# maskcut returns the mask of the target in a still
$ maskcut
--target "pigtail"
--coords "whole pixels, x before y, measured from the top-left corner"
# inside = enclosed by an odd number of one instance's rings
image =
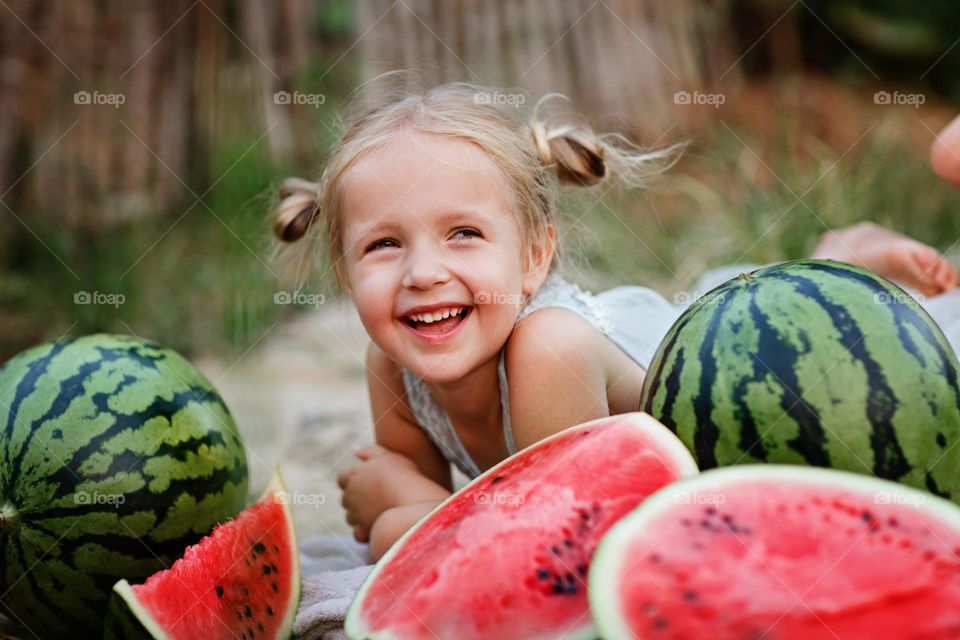
[[[280,201],[273,215],[273,230],[276,237],[286,243],[292,243],[302,238],[319,215],[319,187],[317,183],[298,178],[286,178],[278,189]]]
[[[609,180],[620,181],[631,187],[645,187],[646,179],[665,171],[679,160],[680,154],[685,145],[681,143],[657,151],[645,151],[620,134],[597,134],[588,126],[581,124],[565,124],[555,125],[539,115],[540,106],[550,97],[565,97],[556,93],[543,96],[534,107],[528,127],[535,152],[542,166],[554,169],[560,183],[584,186],[591,186]]]

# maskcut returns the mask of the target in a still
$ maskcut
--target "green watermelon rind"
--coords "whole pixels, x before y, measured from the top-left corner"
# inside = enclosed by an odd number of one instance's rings
[[[775,482],[779,484],[793,482],[808,487],[820,485],[834,489],[841,487],[854,495],[875,498],[879,495],[888,496],[892,504],[916,504],[918,509],[932,512],[937,520],[960,531],[960,509],[954,503],[924,491],[891,481],[848,471],[790,465],[765,464],[724,467],[705,471],[695,476],[684,478],[668,485],[651,495],[636,508],[612,526],[599,543],[590,566],[588,580],[588,597],[592,616],[603,640],[632,640],[635,636],[625,624],[625,616],[615,591],[625,552],[632,541],[635,532],[674,508],[687,506],[695,494],[722,492],[725,487],[748,481]]]
[[[731,279],[714,288],[683,312],[666,334],[653,357],[641,393],[640,409],[660,420],[691,448],[701,468],[756,463],[803,464],[857,471],[901,482],[960,502],[960,480],[948,470],[960,463],[960,398],[960,363],[954,349],[927,311],[899,286],[864,268],[831,260],[802,259],[771,265]],[[761,339],[787,343],[778,351],[795,354],[794,382],[784,383],[775,361],[765,362],[766,355],[757,348]],[[798,322],[780,304],[801,305],[804,312],[827,318],[821,332],[808,323]],[[800,292],[789,296],[763,299],[763,292],[772,285],[796,287],[800,279],[817,297]],[[910,392],[916,379],[926,380],[924,393]],[[745,324],[742,331],[730,325],[738,315]],[[926,467],[941,455],[946,459],[933,470]],[[824,346],[838,357],[823,361]],[[858,300],[844,299],[841,292],[853,292]],[[804,403],[789,400],[797,392]]]
[[[364,622],[361,610],[363,605],[364,597],[380,572],[403,547],[405,541],[437,512],[475,484],[483,483],[497,474],[502,467],[512,460],[512,455],[486,471],[449,497],[427,514],[398,539],[376,564],[364,581],[349,607],[345,620],[344,631],[348,640],[404,640],[388,632],[371,632]],[[691,453],[668,429],[646,413],[632,412],[614,416],[634,426],[658,446],[660,451],[669,455],[681,478],[697,474],[699,470]],[[567,428],[537,442],[532,448],[564,437],[581,430],[592,428],[601,423],[609,421],[611,417],[604,417]],[[585,624],[581,631],[558,636],[564,640],[596,640],[597,635],[592,624]]]
[[[3,408],[6,429],[0,430],[0,494],[18,506],[19,516],[3,546],[6,562],[0,576],[7,608],[43,636],[84,637],[99,631],[115,579],[125,577],[135,580],[155,572],[207,533],[218,522],[238,514],[246,502],[248,477],[246,451],[229,410],[208,378],[181,354],[154,342],[124,335],[92,334],[43,343],[19,353],[0,367],[0,394],[9,406]],[[123,422],[154,405],[176,405],[176,412],[163,416],[168,426],[163,428],[157,416],[138,424]],[[121,455],[139,456],[132,465],[104,476],[98,469],[119,449]],[[122,496],[123,502],[92,503],[80,499],[95,494]],[[119,391],[130,385],[139,385],[158,382],[153,393]],[[109,410],[86,410],[97,395],[106,394]],[[96,432],[72,431],[79,423],[97,425]],[[151,500],[175,488],[179,493],[158,503]],[[196,459],[195,474],[180,470]],[[161,444],[182,452],[159,452]],[[153,444],[142,451],[128,445]],[[142,484],[130,489],[140,476]]]
[[[290,502],[290,498],[278,466],[274,471],[265,491],[257,502],[262,502],[270,498],[276,499],[282,505],[289,534],[288,541],[291,551],[294,570],[291,575],[292,589],[290,603],[284,615],[281,628],[287,627],[290,631],[286,638],[293,638],[293,624],[299,607],[301,596],[301,571],[296,532]],[[156,640],[172,640],[163,630],[144,607],[140,606],[139,601],[127,580],[123,579],[114,584],[113,591],[126,606],[128,613]]]

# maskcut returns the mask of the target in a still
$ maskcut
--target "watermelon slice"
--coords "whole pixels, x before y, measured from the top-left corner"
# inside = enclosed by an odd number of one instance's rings
[[[960,638],[960,509],[948,501],[892,482],[841,471],[792,466],[756,465],[712,470],[663,489],[614,526],[600,544],[590,569],[589,596],[595,620],[605,640],[666,638],[848,640],[942,640]]]
[[[401,538],[374,568],[349,609],[345,627],[348,638],[435,639],[548,638],[595,638],[586,595],[587,568],[596,545],[607,529],[648,495],[677,478],[698,472],[691,455],[672,433],[646,414],[630,413],[584,423],[543,440],[490,469],[448,499]]]
[[[131,585],[123,579],[115,585],[106,623],[106,638],[150,638],[180,640],[290,638],[300,596],[300,574],[297,542],[287,493],[278,469],[262,498],[233,519],[216,527],[211,534],[186,550],[184,556],[167,569],[150,576],[142,585]]]

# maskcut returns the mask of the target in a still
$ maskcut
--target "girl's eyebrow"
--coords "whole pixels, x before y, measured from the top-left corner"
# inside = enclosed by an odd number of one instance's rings
[[[485,222],[489,219],[487,215],[479,211],[471,209],[450,209],[437,214],[435,221],[441,225],[445,225],[458,220],[477,222]],[[397,230],[400,226],[395,219],[386,219],[382,217],[373,222],[362,231],[359,237],[363,238],[370,234]],[[416,214],[408,214],[407,219],[411,217]]]

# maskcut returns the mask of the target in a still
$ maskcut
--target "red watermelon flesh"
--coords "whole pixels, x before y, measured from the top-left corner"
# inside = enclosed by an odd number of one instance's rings
[[[168,569],[152,575],[141,585],[130,585],[123,579],[114,586],[115,593],[125,601],[130,612],[152,637],[180,640],[209,640],[243,638],[289,638],[300,597],[300,577],[297,543],[287,494],[279,475],[276,471],[264,496],[233,519],[216,527],[211,534],[186,550],[185,554]]]
[[[587,569],[596,544],[607,529],[648,495],[677,478],[698,472],[691,456],[676,437],[647,414],[632,413],[592,421],[550,437],[495,466],[446,501],[397,542],[372,571],[348,613],[346,629],[349,638],[456,638],[460,640],[500,638],[594,638],[586,594]]]
[[[595,618],[604,638],[681,639],[859,640],[954,639],[960,637],[960,508],[928,494],[887,481],[826,469],[760,465],[714,470],[664,489],[620,522],[602,542],[591,567],[590,598]]]

